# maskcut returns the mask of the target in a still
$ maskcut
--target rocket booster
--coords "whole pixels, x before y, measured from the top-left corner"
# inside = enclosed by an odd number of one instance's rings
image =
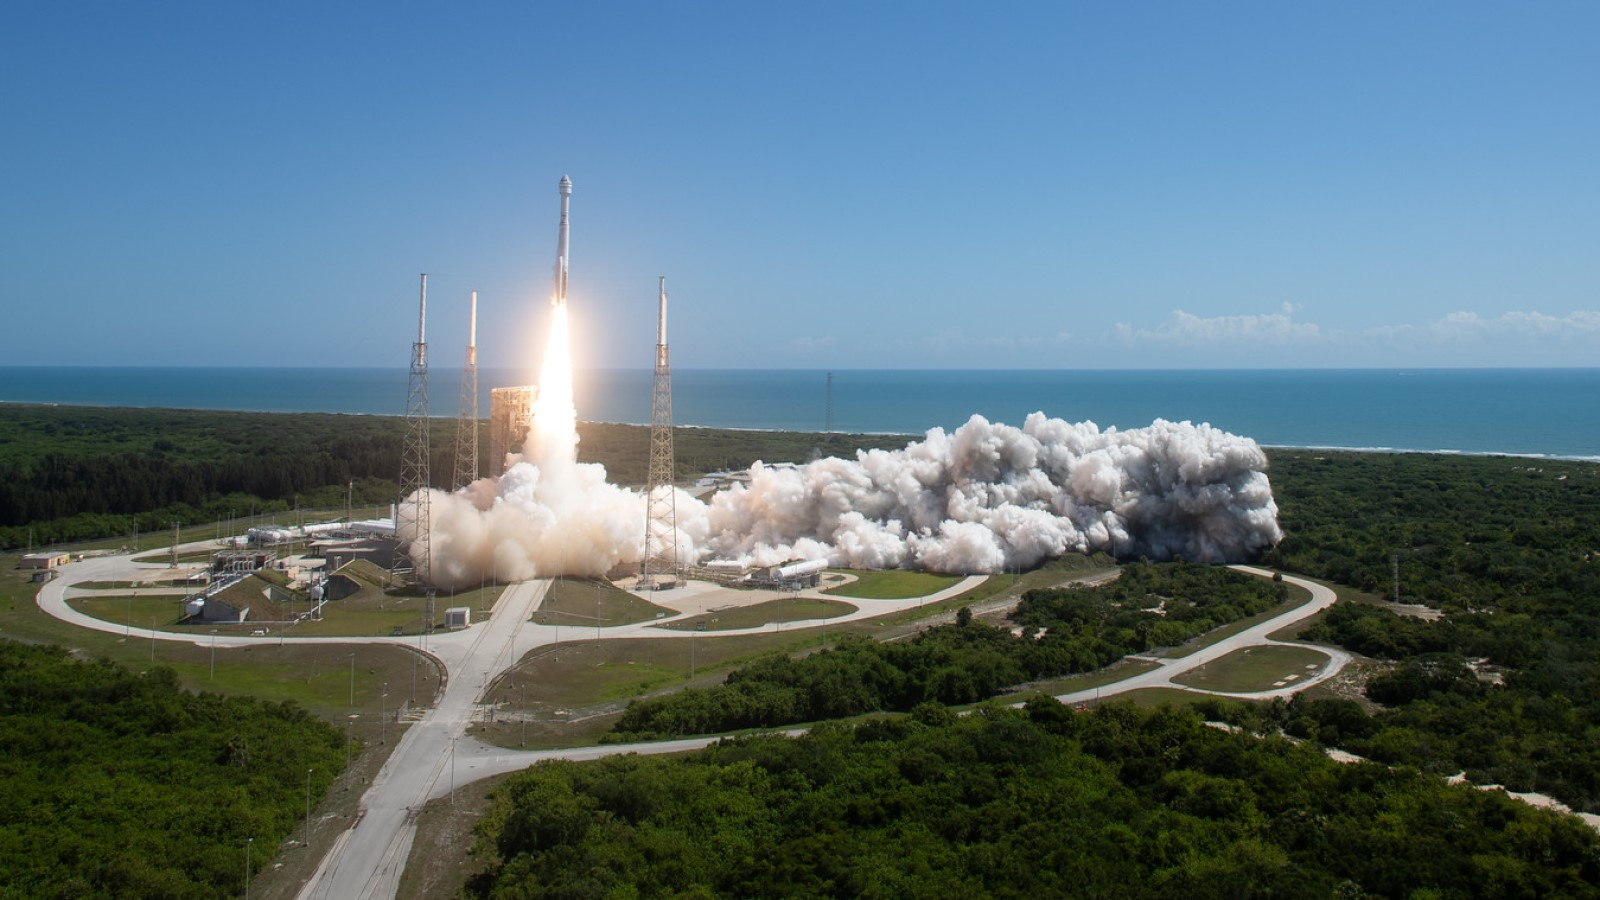
[[[564,307],[567,302],[569,241],[569,205],[572,188],[571,180],[565,174],[559,183],[560,203],[560,219],[557,258],[554,276],[554,291],[552,301],[552,305]]]

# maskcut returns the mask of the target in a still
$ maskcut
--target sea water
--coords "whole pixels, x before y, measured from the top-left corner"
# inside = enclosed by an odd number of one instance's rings
[[[673,374],[673,411],[675,424],[701,427],[921,434],[931,428],[953,429],[974,415],[1019,426],[1032,413],[1122,429],[1141,427],[1156,419],[1201,422],[1275,446],[1458,452],[1600,458],[1600,369],[1238,370],[815,370],[680,370]],[[404,413],[408,375],[404,369],[338,368],[0,368],[0,401],[110,406],[397,415]],[[644,424],[651,420],[652,373],[641,369],[579,372],[574,387],[580,420]],[[433,372],[430,414],[452,418],[458,413],[459,370]],[[480,415],[488,417],[490,387],[530,383],[529,375],[509,370],[480,370]]]

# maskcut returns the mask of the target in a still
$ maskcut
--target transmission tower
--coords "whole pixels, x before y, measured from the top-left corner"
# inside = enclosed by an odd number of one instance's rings
[[[678,564],[676,540],[675,493],[673,483],[674,458],[671,401],[671,374],[666,333],[667,294],[662,276],[659,280],[658,337],[655,357],[651,441],[647,483],[644,555],[640,578],[640,587],[669,586],[674,582]]]
[[[455,450],[455,473],[452,487],[457,489],[465,487],[478,479],[478,432],[479,418],[476,337],[476,291],[472,291],[471,298],[469,341],[462,375]]]
[[[427,585],[431,580],[430,503],[428,490],[430,483],[430,447],[428,405],[428,369],[425,333],[426,303],[426,272],[421,275],[418,339],[413,345],[409,374],[405,442],[403,447],[400,480],[400,496],[396,514],[396,533],[403,541],[405,535],[411,535],[410,541],[399,548],[395,565],[400,567],[402,558],[412,559],[414,581]],[[430,599],[424,629],[430,629],[433,619]]]

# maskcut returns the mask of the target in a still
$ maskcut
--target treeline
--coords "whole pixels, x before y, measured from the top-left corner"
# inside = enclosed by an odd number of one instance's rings
[[[1027,681],[1099,669],[1131,653],[1177,644],[1220,625],[1269,609],[1287,595],[1284,586],[1221,568],[1179,563],[1128,565],[1117,580],[1100,586],[1037,590],[1026,593],[1012,617],[1022,628],[1021,635],[973,621],[965,609],[955,625],[933,627],[904,642],[884,643],[848,637],[835,648],[802,657],[768,656],[731,673],[724,684],[631,703],[606,739],[620,741],[793,724],[891,710],[906,711],[923,702],[970,704]]]
[[[1334,763],[1310,746],[1217,731],[1188,709],[1141,710],[1117,704],[1079,715],[1042,696],[1019,710],[991,709],[960,719],[931,704],[904,718],[817,729],[797,740],[766,736],[727,741],[686,757],[614,757],[590,763],[542,762],[502,784],[479,827],[483,871],[468,881],[466,893],[476,897],[736,896],[1082,896],[1087,897],[1600,896],[1600,843],[1582,823],[1410,769]]]
[[[405,421],[397,417],[43,406],[0,404],[0,549],[39,546],[142,532],[296,508],[340,508],[346,501],[346,486],[354,481],[357,505],[387,504],[396,500]],[[899,446],[904,440],[896,437],[726,431],[678,428],[676,477],[686,480],[713,468],[746,467],[756,459],[802,461],[821,454],[852,454],[857,447]],[[646,478],[650,429],[636,425],[580,424],[579,460],[604,464],[616,484],[640,483]],[[435,487],[449,487],[455,470],[456,420],[438,417],[430,423],[431,475]],[[486,475],[498,468],[489,461],[488,423],[480,422],[478,471]]]
[[[1366,695],[1386,707],[1373,716],[1335,704],[1315,707],[1319,715],[1301,718],[1300,732],[1355,753],[1444,775],[1464,770],[1469,780],[1549,793],[1578,810],[1600,810],[1600,465],[1565,461],[1409,455],[1279,453],[1274,455],[1272,473],[1287,539],[1267,557],[1274,564],[1389,594],[1397,556],[1402,600],[1440,607],[1446,615],[1434,621],[1399,616],[1380,607],[1340,603],[1304,635],[1393,663],[1392,669],[1367,683]]]
[[[0,832],[0,895],[24,897],[69,896],[208,898],[241,892],[248,839],[255,838],[250,864],[257,872],[266,866],[303,811],[306,769],[313,770],[312,789],[320,796],[344,764],[343,735],[295,706],[249,699],[183,692],[173,671],[162,666],[137,675],[111,663],[74,661],[61,649],[0,642]]]
[[[1515,607],[1521,597],[1538,596],[1556,604],[1600,594],[1600,575],[1593,552],[1600,548],[1600,466],[1586,462],[1492,457],[1278,450],[1270,453],[1271,477],[1285,539],[1265,556],[1265,564],[1388,595],[1397,562],[1402,600],[1444,608]]]

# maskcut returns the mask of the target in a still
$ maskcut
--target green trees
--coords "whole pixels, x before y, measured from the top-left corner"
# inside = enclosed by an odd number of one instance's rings
[[[343,764],[342,735],[293,706],[181,691],[171,670],[159,668],[137,675],[107,662],[73,662],[61,650],[4,642],[0,643],[0,845],[0,894],[11,896],[212,897],[236,892],[242,879],[246,838],[256,838],[252,866],[261,869],[296,822],[303,803],[304,771],[313,767],[319,794]]]
[[[1011,618],[1021,627],[1022,636],[976,621],[964,606],[955,624],[927,629],[911,641],[886,644],[848,637],[835,648],[796,659],[772,655],[730,674],[725,684],[710,689],[695,689],[631,704],[607,739],[628,740],[774,726],[853,716],[881,710],[909,710],[921,703],[970,704],[1027,681],[1101,668],[1130,653],[1182,642],[1215,626],[1269,609],[1278,602],[1279,593],[1272,583],[1221,568],[1182,563],[1142,564],[1127,566],[1119,580],[1095,587],[1040,590],[1027,592]]]
[[[685,758],[619,757],[593,763],[542,763],[506,781],[479,829],[484,870],[468,885],[468,895],[481,897],[660,896],[1330,896],[1341,890],[1400,897],[1430,891],[1453,896],[1597,896],[1600,844],[1580,823],[1412,770],[1333,763],[1312,747],[1208,729],[1192,711],[1111,706],[1076,715],[1049,698],[1035,697],[1021,711],[984,708],[965,718],[925,705],[910,717],[820,728],[800,740],[764,736],[725,742]]]

